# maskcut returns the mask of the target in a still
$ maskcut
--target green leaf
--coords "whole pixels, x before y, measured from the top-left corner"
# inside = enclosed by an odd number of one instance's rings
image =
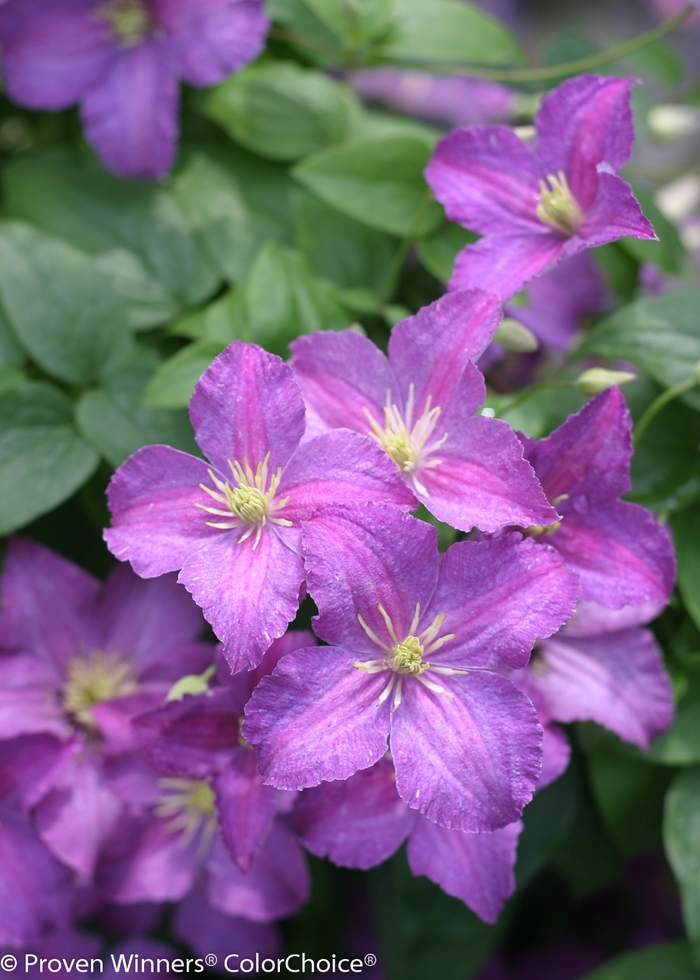
[[[616,957],[595,971],[586,975],[580,980],[697,980],[698,974],[693,962],[693,955],[690,946],[684,941],[675,941],[647,947]]]
[[[648,44],[625,58],[625,62],[629,64],[635,72],[638,71],[645,75],[650,75],[654,78],[670,86],[675,86],[682,81],[683,69],[680,59],[675,49],[665,41],[657,41]]]
[[[4,367],[20,367],[26,360],[26,355],[22,349],[3,310],[0,307],[0,365]]]
[[[100,458],[79,436],[72,422],[72,407],[70,401],[53,385],[42,382],[28,382],[0,398],[0,534],[8,534],[57,506],[72,495],[94,473]]]
[[[306,257],[314,274],[331,281],[343,289],[358,287],[371,289],[378,297],[384,294],[397,243],[384,233],[360,223],[304,192],[299,192],[297,199],[297,246]]]
[[[393,0],[394,18],[389,41],[381,47],[381,56],[388,60],[431,62],[455,62],[459,64],[478,64],[499,65],[522,61],[523,55],[517,42],[504,26],[472,4],[455,0]]]
[[[632,461],[632,492],[626,495],[627,498],[659,513],[668,513],[685,507],[700,496],[700,455],[697,448],[700,443],[700,415],[678,401],[673,401],[652,422],[637,446]],[[659,388],[654,384],[652,398],[658,394]]]
[[[3,305],[16,335],[28,353],[48,373],[66,382],[81,385],[92,383],[128,356],[130,345],[125,303],[93,260],[69,245],[20,223],[0,222],[0,294]]]
[[[143,403],[148,406],[167,409],[182,408],[187,406],[198,380],[213,360],[224,348],[225,344],[214,340],[202,340],[185,347],[163,363],[154,373],[144,391],[142,399]]]
[[[52,151],[9,163],[3,171],[5,196],[3,212],[4,216],[27,221],[91,254],[98,254],[120,248],[133,251],[147,269],[166,289],[170,297],[187,306],[200,304],[217,288],[218,277],[193,238],[171,192],[160,185],[121,180],[108,174],[95,163],[67,152]]]
[[[310,333],[317,330],[345,329],[353,321],[341,303],[339,293],[332,283],[313,277],[303,256],[295,250],[286,248],[275,242],[269,242],[260,252],[245,285],[245,297],[248,325],[247,338],[280,355],[286,355],[288,343],[301,333]]]
[[[447,895],[425,877],[412,877],[403,850],[369,874],[370,895],[375,915],[381,945],[390,978],[397,980],[424,980],[428,977],[438,977],[442,980],[464,980],[477,970],[503,931],[504,918],[495,926],[486,925],[460,901]]]
[[[680,888],[686,929],[690,938],[696,942],[700,939],[700,767],[696,766],[680,771],[675,777],[667,795],[663,828],[666,853]]]
[[[696,624],[700,628],[700,510],[696,508],[673,515],[671,522],[676,549],[679,588],[687,609]]]
[[[152,373],[152,368],[144,364],[132,363],[112,372],[99,388],[90,389],[83,394],[76,405],[75,416],[79,430],[113,467],[117,467],[131,454],[144,445],[160,443],[170,445],[187,452],[198,453],[186,412],[143,406],[141,399],[146,384]]]
[[[436,278],[446,283],[451,277],[457,254],[468,244],[475,242],[480,237],[454,223],[446,223],[438,232],[416,243],[416,249],[423,264]]]
[[[700,763],[700,675],[692,673],[688,677],[689,685],[678,705],[673,723],[667,731],[654,740],[646,756],[655,763],[671,766],[686,766]]]
[[[130,328],[135,331],[148,330],[167,323],[175,317],[179,310],[178,304],[169,294],[164,285],[149,272],[135,253],[124,248],[116,248],[95,256],[94,263],[109,279],[113,289],[126,300],[128,323]]]
[[[297,39],[289,42],[291,47],[305,59],[325,68],[339,67],[341,60],[341,50],[337,36],[311,8],[304,0],[267,0],[266,9],[272,19],[294,33]]]
[[[685,250],[676,228],[657,208],[650,193],[636,186],[634,191],[645,215],[651,222],[660,241],[642,240],[632,236],[620,239],[618,244],[640,263],[652,263],[671,275],[680,273],[685,255]]]
[[[192,233],[213,266],[228,282],[238,282],[247,275],[259,250],[267,240],[272,239],[291,244],[294,234],[291,192],[296,192],[297,187],[281,166],[251,155],[229,143],[225,150],[219,147],[193,154],[173,182],[172,191]]]
[[[355,121],[362,111],[359,101],[351,88],[318,71],[303,68],[292,62],[266,62],[233,75],[209,93],[204,104],[204,113],[223,127],[230,136],[248,149],[274,160],[295,161],[333,144],[341,143],[349,138]]]
[[[640,300],[622,309],[606,319],[592,332],[576,353],[585,356],[591,354],[632,361],[665,387],[671,387],[692,375],[695,364],[700,360],[700,290],[685,290]],[[700,392],[691,389],[682,396],[683,400],[695,408],[700,410]]]
[[[345,0],[305,0],[306,4],[329,30],[344,43],[345,47],[351,49],[355,46],[382,36],[388,30],[392,16],[392,7],[391,0],[355,0],[351,4]]]
[[[400,236],[424,237],[439,224],[442,210],[433,199],[423,176],[432,148],[429,142],[413,136],[391,136],[381,139],[361,140],[346,146],[328,149],[308,158],[294,169],[293,176],[303,185],[332,207],[371,227]]]
[[[667,771],[649,764],[638,748],[623,743],[612,733],[604,732],[586,754],[591,788],[607,827],[623,854],[630,856],[644,851],[659,849],[661,845],[660,830],[664,799],[669,777]]]

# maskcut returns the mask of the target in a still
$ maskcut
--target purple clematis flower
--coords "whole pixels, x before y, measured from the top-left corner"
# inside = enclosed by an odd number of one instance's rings
[[[26,539],[10,539],[1,582],[0,641],[0,780],[21,808],[34,807],[41,840],[64,862],[89,880],[99,849],[123,808],[104,777],[107,757],[135,748],[129,729],[131,717],[160,704],[173,682],[184,674],[201,672],[212,659],[213,646],[196,641],[203,625],[201,613],[172,576],[145,583],[124,566],[115,569],[105,585],[61,557]]]
[[[302,789],[326,780],[344,779],[378,761],[385,754],[389,737],[399,795],[404,802],[444,827],[470,832],[495,830],[515,821],[531,797],[540,774],[542,734],[532,703],[495,671],[526,663],[536,638],[550,635],[573,610],[577,583],[555,554],[510,534],[490,541],[458,543],[439,556],[436,529],[384,504],[356,507],[319,520],[303,529],[309,590],[320,611],[313,628],[332,648],[305,648],[283,656],[273,674],[261,680],[246,708],[243,735],[255,748],[264,782],[285,789]]]
[[[234,863],[219,828],[236,819],[236,798],[228,799],[226,782],[162,775],[141,756],[122,756],[110,766],[110,785],[126,806],[101,853],[95,876],[96,885],[107,900],[118,903],[176,901],[185,897],[200,880],[210,906],[229,916],[267,923],[294,913],[308,898],[309,879],[304,856],[296,837],[282,819],[273,820],[260,848],[256,852],[245,873]]]
[[[315,637],[309,632],[293,631],[275,641],[256,670],[231,675],[222,656],[218,664],[217,685],[201,695],[188,695],[141,716],[134,722],[142,749],[161,772],[196,780],[207,779],[216,799],[220,831],[231,856],[242,872],[247,873],[273,823],[280,805],[280,792],[264,784],[257,770],[254,752],[240,735],[244,707],[262,677],[272,672],[282,656],[297,649],[315,645]]]
[[[384,499],[407,508],[414,499],[383,452],[368,437],[349,432],[332,432],[299,446],[305,427],[304,401],[290,366],[255,345],[234,342],[211,364],[198,383],[190,403],[190,415],[198,443],[211,463],[166,446],[148,446],[131,456],[114,475],[107,492],[114,526],[104,534],[110,550],[121,560],[129,560],[138,574],[148,579],[181,568],[179,580],[190,591],[224,645],[224,654],[233,671],[256,666],[274,639],[282,635],[296,612],[305,575],[300,549],[300,525],[330,505]]]
[[[663,656],[651,631],[638,627],[657,615],[661,607],[655,604],[611,610],[593,603],[581,603],[574,617],[555,635],[539,642],[530,665],[513,677],[516,684],[537,703],[549,718],[563,722],[592,720],[615,732],[623,739],[646,750],[654,738],[670,726],[674,713],[674,698],[669,678],[663,663]]]
[[[489,343],[501,317],[500,305],[495,297],[476,290],[449,294],[393,328],[387,358],[367,339],[353,331],[316,333],[294,340],[292,365],[306,400],[308,435],[343,427],[368,434],[397,465],[411,491],[437,518],[459,529],[495,530],[514,523],[524,526],[546,524],[556,520],[556,513],[547,503],[512,431],[503,421],[474,415],[485,397],[484,379],[473,362]]]
[[[612,387],[596,396],[548,437],[537,441],[521,435],[526,457],[533,466],[550,503],[558,510],[562,520],[548,527],[528,532],[558,550],[568,565],[579,576],[582,600],[597,602],[612,609],[652,602],[664,605],[668,600],[675,578],[674,552],[670,535],[651,513],[637,504],[621,501],[620,496],[631,489],[629,470],[632,453],[632,422],[624,397],[618,388]]]
[[[36,831],[29,819],[15,810],[1,806],[0,811],[0,946],[13,948],[36,944],[52,929],[68,929],[74,895],[70,872],[54,857],[37,836]]]
[[[515,889],[514,869],[517,842],[522,826],[519,821],[491,833],[465,833],[440,827],[407,806],[397,794],[394,770],[390,761],[382,759],[369,769],[359,771],[345,781],[325,782],[302,793],[294,808],[302,842],[314,855],[328,858],[338,865],[366,870],[386,860],[408,839],[407,858],[414,875],[424,874],[451,895],[461,900],[487,922],[495,922],[505,900]]]
[[[443,76],[415,70],[406,70],[382,67],[356,70],[349,74],[349,80],[363,99],[380,101],[398,111],[430,121],[441,122],[457,126],[510,121],[517,115],[518,96],[511,88],[492,81],[462,76]]]
[[[631,80],[582,74],[565,82],[545,97],[536,118],[537,140],[531,149],[511,129],[501,126],[460,128],[441,140],[426,170],[426,179],[451,219],[484,236],[479,242],[467,246],[458,256],[449,288],[456,289],[478,287],[498,294],[505,300],[517,293],[527,281],[576,252],[631,235],[647,240],[657,237],[628,186],[617,174],[630,157],[634,135],[630,101]]]
[[[260,0],[48,0],[10,0],[0,10],[0,38],[4,78],[9,96],[20,104],[36,109],[61,110],[79,101],[88,139],[94,144],[106,166],[123,177],[158,178],[172,165],[177,144],[178,79],[197,86],[210,86],[252,61],[262,50],[269,23]]]

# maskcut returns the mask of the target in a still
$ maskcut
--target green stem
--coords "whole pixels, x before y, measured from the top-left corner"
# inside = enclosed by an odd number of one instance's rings
[[[399,244],[386,278],[387,284],[382,296],[382,301],[387,304],[393,296],[401,270],[411,247],[415,242],[417,229],[423,216],[433,198],[431,190],[427,189],[425,194],[415,213],[408,231]]]
[[[530,387],[521,392],[514,400],[500,411],[499,417],[507,414],[513,409],[517,407],[538,392],[546,388],[570,388],[575,386],[575,383],[570,381],[547,381]]]
[[[426,70],[458,74],[504,82],[529,82],[544,81],[591,70],[611,62],[625,57],[658,40],[683,23],[696,8],[689,4],[684,10],[652,30],[613,47],[604,52],[551,66],[539,68],[507,69],[493,69],[478,67],[461,67],[455,64],[449,65],[445,63],[430,64],[413,60],[400,62],[407,67],[421,67]]]
[[[668,389],[656,398],[646,410],[637,424],[634,430],[634,439],[635,445],[637,444],[652,421],[658,413],[662,410],[664,406],[677,397],[696,386],[697,382],[696,377],[693,376]]]

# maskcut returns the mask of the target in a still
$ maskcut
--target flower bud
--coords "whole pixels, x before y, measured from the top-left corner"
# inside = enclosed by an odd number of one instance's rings
[[[624,384],[635,379],[636,375],[630,372],[609,370],[602,368],[591,368],[582,372],[573,384],[584,394],[590,396],[600,393],[610,387]]]
[[[494,335],[494,341],[510,351],[521,353],[533,352],[538,349],[539,343],[536,337],[530,330],[514,319],[506,317],[501,322]]]

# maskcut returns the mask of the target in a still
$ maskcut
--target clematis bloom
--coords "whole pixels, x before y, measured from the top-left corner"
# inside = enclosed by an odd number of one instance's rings
[[[282,658],[271,676],[262,679],[246,708],[243,735],[255,747],[264,781],[283,789],[302,789],[326,780],[344,779],[378,761],[386,753],[388,739],[395,766],[397,791],[404,802],[444,827],[468,832],[491,831],[517,820],[540,777],[542,734],[532,703],[497,671],[526,664],[535,639],[551,634],[572,611],[578,585],[556,554],[514,534],[487,541],[459,542],[439,556],[436,529],[384,504],[360,506],[322,518],[303,529],[308,588],[319,609],[314,632],[333,646],[296,650]]]
[[[580,250],[605,244],[627,235],[649,240],[657,237],[627,184],[617,175],[630,157],[634,136],[630,99],[631,79],[582,75],[566,81],[545,97],[535,120],[537,136],[532,148],[505,126],[476,126],[456,130],[441,140],[425,171],[427,181],[450,218],[485,237],[459,252],[450,284],[451,289],[479,287],[508,300],[532,278]]]
[[[566,723],[591,720],[613,731],[623,739],[646,750],[654,738],[670,726],[674,713],[674,698],[669,677],[664,666],[662,653],[652,633],[640,626],[657,615],[660,605],[629,606],[614,610],[589,602],[580,603],[574,617],[556,634],[538,644],[530,664],[513,679],[549,718]]]
[[[620,388],[611,387],[593,398],[577,413],[571,416],[547,438],[537,441],[521,435],[527,458],[533,466],[550,503],[557,508],[561,518],[556,524],[527,532],[557,549],[568,565],[580,577],[581,599],[615,609],[652,602],[664,605],[668,600],[675,580],[675,562],[672,542],[668,531],[643,507],[619,498],[631,489],[632,421]]]
[[[34,808],[40,838],[58,858],[87,880],[91,877],[100,848],[121,813],[122,805],[111,789],[106,772],[110,758],[135,749],[129,725],[132,717],[161,703],[172,683],[184,673],[199,673],[212,661],[213,647],[196,639],[204,624],[196,605],[171,576],[145,583],[124,566],[114,569],[105,586],[72,563],[28,540],[13,538],[9,543],[1,582],[0,641],[0,779],[22,808]]]
[[[517,841],[523,825],[517,821],[492,833],[465,833],[440,827],[407,806],[397,794],[393,765],[386,759],[382,759],[369,769],[359,771],[345,781],[328,782],[304,791],[295,805],[295,814],[302,842],[315,855],[328,858],[338,865],[366,870],[388,859],[407,838],[407,861],[415,875],[424,874],[451,895],[460,899],[487,922],[495,922],[505,900],[515,889],[514,869]]]
[[[145,446],[126,461],[115,474],[107,491],[114,526],[104,534],[109,548],[120,560],[129,560],[138,574],[148,578],[181,568],[179,580],[190,591],[224,645],[224,655],[233,671],[256,666],[274,639],[282,635],[297,612],[304,575],[300,546],[300,525],[330,505],[383,499],[407,508],[414,500],[390,460],[368,437],[350,432],[333,432],[299,445],[305,426],[304,400],[290,367],[255,345],[234,342],[211,364],[198,383],[189,405],[196,439],[211,463],[166,446]]]
[[[555,511],[548,505],[510,427],[502,421],[474,415],[486,396],[483,377],[473,363],[489,342],[502,315],[497,298],[476,290],[449,294],[392,328],[388,360],[372,342],[353,331],[315,333],[292,342],[292,365],[307,402],[307,435],[344,427],[369,435],[397,466],[411,491],[436,517],[465,531],[475,526],[492,531],[517,522],[522,526],[549,524],[558,519]]]
[[[56,111],[79,102],[88,140],[93,143],[106,166],[122,177],[159,178],[173,163],[177,143],[178,79],[197,86],[210,86],[252,61],[262,50],[269,23],[260,0],[119,0],[9,0],[0,11],[0,37],[3,73],[8,93],[19,105]]]

